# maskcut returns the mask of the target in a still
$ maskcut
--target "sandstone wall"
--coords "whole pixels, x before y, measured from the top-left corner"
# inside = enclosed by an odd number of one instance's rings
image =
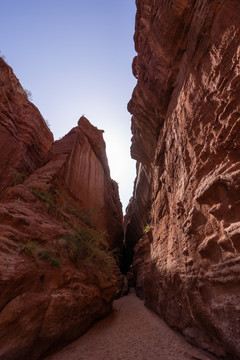
[[[40,166],[47,152],[50,148],[53,141],[53,137],[51,132],[48,128],[38,109],[28,100],[27,94],[10,68],[0,56],[0,155],[0,193],[5,188],[13,185],[20,181],[25,176],[33,172],[36,168]]]
[[[112,302],[118,289],[119,271],[114,258],[120,255],[122,246],[122,211],[117,185],[111,180],[105,150],[105,145],[101,131],[91,125],[87,119],[82,117],[78,125],[63,138],[53,144],[50,150],[52,136],[39,112],[27,99],[26,94],[18,92],[20,85],[10,68],[0,60],[0,81],[4,82],[0,105],[1,112],[0,151],[0,183],[5,190],[0,201],[0,360],[35,359],[43,358],[46,354],[78,337],[96,320],[109,314],[112,307]],[[6,82],[14,96],[6,100]],[[11,183],[11,167],[14,168],[17,179]]]
[[[148,306],[157,312],[173,327],[181,330],[190,341],[218,355],[234,354],[240,357],[240,300],[239,295],[240,285],[240,218],[239,213],[240,205],[240,66],[240,5],[238,0],[210,1],[167,0],[163,1],[137,0],[135,42],[138,55],[133,62],[133,71],[138,81],[128,108],[132,114],[132,129],[133,133],[132,156],[140,162],[138,177],[144,172],[149,174],[148,191],[144,185],[143,193],[151,192],[151,216],[149,230],[138,244],[135,250],[134,267],[138,292]],[[149,205],[139,213],[127,214],[128,224],[142,224],[142,216],[146,217],[149,210]],[[135,194],[141,194],[141,183],[135,183]],[[138,196],[133,200],[137,209],[143,201]],[[132,249],[132,237],[127,236],[126,241]]]
[[[102,134],[104,132],[99,130],[90,124],[86,118],[81,117],[79,121],[79,125],[77,129],[77,135],[66,169],[65,181],[67,186],[74,196],[86,207],[93,212],[93,220],[98,228],[108,231],[110,247],[113,249],[119,248],[122,242],[123,232],[123,223],[122,206],[119,199],[117,183],[111,180],[105,149],[105,143]]]
[[[55,142],[47,155],[47,159],[44,165],[28,178],[25,183],[29,186],[38,190],[58,192],[58,198],[64,198],[64,192],[68,191],[72,198],[76,204],[89,219],[90,225],[107,232],[109,236],[108,241],[111,250],[119,250],[121,253],[121,248],[123,233],[123,223],[122,206],[119,198],[118,189],[118,185],[111,179],[105,149],[105,143],[103,139],[102,131],[93,126],[85,117],[81,117],[77,127],[73,128],[65,137],[60,140]]]

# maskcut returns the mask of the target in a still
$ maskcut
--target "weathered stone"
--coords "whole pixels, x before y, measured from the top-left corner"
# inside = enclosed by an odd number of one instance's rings
[[[117,185],[111,180],[105,150],[105,145],[101,131],[91,125],[87,119],[82,117],[77,127],[62,139],[54,143],[49,152],[52,136],[38,111],[27,99],[25,93],[18,93],[19,83],[14,76],[11,69],[0,59],[0,80],[9,79],[13,96],[8,98],[7,105],[1,101],[1,111],[5,105],[6,111],[2,111],[3,126],[0,163],[1,185],[5,190],[0,203],[0,356],[0,360],[35,359],[41,358],[50,351],[65,344],[81,335],[93,322],[109,313],[118,288],[117,281],[120,276],[112,252],[119,258],[122,245],[122,212]],[[16,169],[18,176],[17,184],[10,182],[9,162]],[[5,94],[7,90],[3,87],[1,99],[5,99]],[[25,115],[21,117],[23,106]],[[8,182],[11,186],[6,190]]]
[[[24,178],[35,170],[40,166],[52,144],[53,140],[53,136],[40,113],[38,109],[28,100],[28,96],[26,90],[24,90],[10,67],[6,63],[0,56],[0,155],[0,191],[2,197],[3,190],[7,187],[15,185],[24,180]]]
[[[191,342],[220,356],[230,353],[240,358],[240,309],[239,305],[240,275],[240,205],[239,187],[240,171],[240,109],[239,105],[240,87],[239,49],[240,37],[240,5],[238,0],[212,1],[163,1],[137,0],[135,43],[138,54],[133,63],[133,71],[138,81],[128,108],[133,115],[132,122],[133,137],[132,154],[138,161],[138,177],[149,175],[142,188],[141,181],[135,184],[133,203],[136,210],[127,212],[126,246],[131,248],[144,233],[137,232],[136,238],[130,236],[132,223],[138,229],[142,229],[142,216],[146,217],[151,209],[151,220],[149,225],[151,236],[147,241],[146,233],[136,248],[134,267],[138,292],[145,300],[146,305],[158,312],[171,326],[180,329]],[[150,205],[142,204],[141,193],[150,193]]]

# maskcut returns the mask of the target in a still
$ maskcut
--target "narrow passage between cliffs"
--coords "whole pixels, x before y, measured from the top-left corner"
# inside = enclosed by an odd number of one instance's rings
[[[148,360],[207,360],[215,358],[192,346],[179,334],[172,330],[154,313],[145,307],[143,302],[136,296],[134,290],[131,290],[129,294],[115,301],[113,305],[113,312],[106,318],[95,324],[90,330],[77,340],[53,355],[44,359],[47,360],[129,360],[133,359]]]

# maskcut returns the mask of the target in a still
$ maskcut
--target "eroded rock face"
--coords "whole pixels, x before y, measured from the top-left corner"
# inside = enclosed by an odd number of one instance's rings
[[[0,155],[0,187],[1,197],[3,190],[7,187],[12,186],[22,180],[40,166],[53,142],[53,137],[38,109],[28,100],[27,94],[10,68],[0,56]]]
[[[130,200],[128,206],[126,210],[126,214],[124,220],[124,229],[125,237],[127,240],[124,247],[124,262],[122,270],[125,274],[128,271],[129,267],[132,263],[134,254],[133,249],[135,245],[141,237],[148,227],[149,222],[151,217],[151,192],[150,188],[151,180],[151,174],[143,164],[138,163],[137,170],[137,177],[135,181],[134,188],[134,192],[133,196]]]
[[[158,312],[171,326],[180,329],[191,342],[218,355],[233,354],[240,358],[240,294],[240,217],[239,213],[240,193],[240,110],[239,106],[240,86],[240,31],[240,5],[238,0],[214,1],[163,1],[136,0],[137,9],[135,41],[138,54],[133,63],[133,71],[138,81],[128,108],[133,115],[132,122],[133,137],[132,156],[140,162],[138,179],[143,171],[148,174],[148,190],[144,187],[144,192],[151,192],[151,219],[148,230],[135,249],[134,267],[138,292],[145,300],[146,305]],[[128,223],[142,223],[141,214],[145,216],[149,211],[149,205],[139,213],[128,214]],[[135,193],[141,194],[141,183],[135,183]],[[135,208],[143,201],[135,196]],[[127,237],[126,241],[132,248],[132,238]]]
[[[90,225],[107,232],[109,236],[108,241],[111,250],[116,250],[121,248],[123,233],[123,223],[122,207],[118,193],[118,185],[111,179],[105,149],[105,143],[102,135],[103,131],[99,130],[91,124],[85,117],[81,117],[77,127],[73,128],[65,137],[54,143],[47,156],[46,164],[40,168],[24,182],[27,186],[38,191],[56,192],[59,199],[64,198],[64,192],[69,192],[74,200],[83,211],[82,217],[89,217],[88,221]],[[65,205],[68,206],[69,200],[67,196],[68,201],[62,204],[62,212]],[[69,209],[65,211],[69,214]]]
[[[29,359],[38,359],[54,349],[80,336],[93,322],[109,313],[118,287],[117,275],[119,271],[111,253],[120,254],[122,243],[122,212],[117,186],[110,178],[102,132],[90,124],[83,116],[76,127],[62,139],[54,143],[48,152],[47,139],[52,137],[37,109],[24,98],[15,104],[13,99],[8,99],[8,108],[14,108],[14,117],[8,119],[9,113],[5,113],[5,122],[11,122],[18,133],[22,133],[23,139],[17,137],[4,126],[3,135],[8,133],[8,140],[2,142],[5,156],[9,158],[18,171],[27,169],[22,178],[18,180],[18,184],[5,190],[0,203],[0,356],[0,360]],[[34,110],[37,115],[31,124],[31,118],[26,118],[27,124],[17,116],[21,111],[23,104],[26,114]],[[25,144],[27,138],[34,152],[30,153],[29,147]],[[4,176],[1,172],[1,184],[6,184]],[[9,69],[13,82],[20,86]],[[8,177],[8,167],[5,163],[6,175]]]

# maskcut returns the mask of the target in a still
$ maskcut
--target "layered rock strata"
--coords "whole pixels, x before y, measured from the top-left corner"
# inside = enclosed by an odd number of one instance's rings
[[[4,88],[6,72],[11,75],[11,84],[17,84],[17,89],[13,88],[13,94],[17,93],[18,101],[9,97],[1,123],[3,127],[1,160],[4,164],[6,176],[8,180],[9,160],[14,167],[16,183],[7,182],[3,171],[0,180],[1,185],[4,190],[0,205],[0,360],[41,359],[50,351],[78,337],[95,321],[109,313],[117,290],[117,267],[113,255],[117,258],[121,252],[122,234],[122,211],[116,183],[111,180],[105,151],[105,145],[101,131],[91,125],[85,117],[80,118],[78,125],[63,138],[51,146],[52,136],[39,112],[27,99],[25,94],[17,91],[19,83],[8,66],[4,63],[3,86]],[[24,114],[33,114],[22,118],[18,118],[24,105]],[[8,91],[3,88],[2,95]]]
[[[145,299],[145,304],[154,310],[166,320],[169,325],[182,331],[189,341],[219,356],[240,357],[240,296],[240,214],[240,101],[240,5],[238,0],[208,1],[167,0],[162,2],[146,0],[137,0],[135,42],[138,55],[133,62],[133,71],[138,81],[128,108],[132,115],[132,130],[133,134],[132,155],[138,162],[138,178],[144,178],[144,184],[136,181],[133,199],[127,217],[126,244],[132,249],[137,239],[131,236],[133,226],[141,230],[136,233],[141,240],[136,247],[133,265],[138,294]],[[151,212],[151,216],[143,232],[143,223]],[[148,197],[143,201],[142,194],[150,194],[150,206]]]

